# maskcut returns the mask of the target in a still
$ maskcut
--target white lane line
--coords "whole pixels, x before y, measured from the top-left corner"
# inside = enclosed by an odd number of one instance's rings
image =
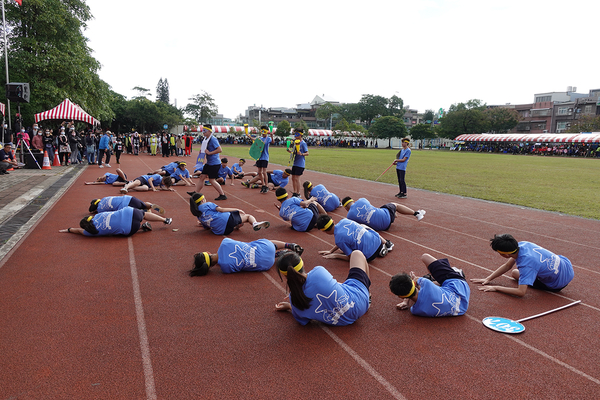
[[[319,327],[328,335],[351,357],[368,373],[390,393],[395,399],[402,400],[407,400],[404,396],[374,368],[366,361],[355,352],[352,348],[336,335],[324,324],[319,324]],[[274,284],[273,285],[285,293],[285,289],[283,285],[271,277],[267,272],[263,272],[263,275]]]
[[[581,376],[598,385],[600,385],[600,380],[597,379],[556,358],[532,346],[517,338],[514,335],[507,334],[503,335],[508,339],[510,339],[530,350],[567,369]],[[481,324],[481,321],[474,317],[467,314],[463,314],[470,319],[480,324]]]
[[[151,361],[149,344],[144,316],[144,312],[139,283],[132,239],[130,236],[128,239],[129,254],[134,298],[139,336],[141,354],[142,358],[145,382],[146,398],[152,400],[156,400],[157,398]]]

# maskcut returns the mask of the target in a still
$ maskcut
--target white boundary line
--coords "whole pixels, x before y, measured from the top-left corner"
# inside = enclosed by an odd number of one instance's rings
[[[318,323],[319,327],[329,336],[351,357],[367,372],[391,394],[396,400],[407,400],[404,396],[374,368],[340,338],[336,335],[324,324]],[[285,294],[285,288],[278,282],[270,276],[267,272],[263,272],[263,275]]]
[[[145,382],[146,398],[152,400],[157,399],[154,377],[150,354],[150,350],[144,315],[143,305],[139,283],[135,258],[132,238],[128,237],[129,256],[132,280],[133,291],[139,337],[141,354],[142,359]]]

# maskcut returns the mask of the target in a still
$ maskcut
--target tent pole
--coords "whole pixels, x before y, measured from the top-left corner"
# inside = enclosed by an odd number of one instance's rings
[[[7,39],[6,32],[5,11],[4,0],[2,0],[2,17],[3,23],[4,45],[5,62],[6,76],[6,84],[10,83],[9,79],[8,60]],[[12,129],[11,122],[10,101],[11,100],[7,99],[7,105],[8,125],[10,131]],[[1,139],[4,140],[4,138]]]

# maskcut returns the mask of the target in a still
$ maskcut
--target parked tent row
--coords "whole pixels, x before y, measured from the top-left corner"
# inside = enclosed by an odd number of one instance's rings
[[[600,143],[600,132],[588,132],[590,133],[552,134],[469,134],[461,135],[455,138],[455,141],[466,142],[512,142],[541,143]]]

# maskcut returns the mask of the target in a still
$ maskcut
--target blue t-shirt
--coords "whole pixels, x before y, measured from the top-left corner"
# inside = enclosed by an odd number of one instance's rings
[[[102,149],[107,150],[109,147],[110,137],[107,135],[105,134],[100,138],[99,143],[99,149]]]
[[[401,150],[399,159],[404,159],[402,158],[406,157],[406,160],[404,162],[400,162],[396,164],[396,169],[399,170],[404,170],[405,172],[411,153],[411,149],[407,147],[407,148]]]
[[[150,178],[152,178],[152,185],[155,187],[161,187],[162,185],[162,176],[158,174],[154,174],[152,175],[144,175],[140,176],[143,177],[150,185]]]
[[[421,316],[432,317],[457,316],[462,315],[467,311],[470,297],[470,289],[467,282],[461,279],[449,279],[445,280],[442,286],[438,286],[427,278],[419,278],[418,283],[420,286],[417,301],[410,309],[412,314]]]
[[[518,243],[519,249],[516,264],[520,274],[519,281],[519,285],[533,285],[536,278],[550,289],[560,289],[566,286],[573,279],[574,275],[572,264],[566,257],[555,254],[533,243],[524,241]]]
[[[114,196],[106,197],[100,200],[97,207],[97,213],[104,212],[115,211],[128,207],[133,196],[125,195],[123,196]]]
[[[243,172],[242,167],[238,164],[240,163],[234,163],[232,167],[232,169],[233,173],[238,174],[242,174]]]
[[[120,210],[111,212],[104,212],[96,214],[93,218],[92,223],[99,232],[98,234],[92,234],[84,230],[84,235],[89,236],[108,236],[119,235],[128,236],[131,232],[133,217],[133,213],[134,209],[130,207],[126,207]]]
[[[271,174],[271,179],[273,182],[275,186],[284,187],[288,184],[289,180],[289,176],[285,178],[283,176],[284,171],[280,170],[274,170]]]
[[[178,166],[178,163],[176,162],[172,162],[160,168],[167,172],[167,174],[172,175],[175,170]]]
[[[186,167],[182,171],[180,168],[176,168],[173,173],[170,174],[170,177],[174,179],[176,182],[180,181],[182,177],[189,178],[190,178],[190,174]]]
[[[233,174],[230,168],[226,166],[225,167],[221,166],[218,172],[218,177],[223,178],[225,181],[228,176],[232,177]]]
[[[305,168],[305,156],[299,154],[308,152],[308,147],[305,141],[302,140],[299,145],[299,152],[295,155],[294,160],[293,166]]]
[[[320,184],[313,187],[311,191],[311,196],[316,197],[319,204],[328,212],[333,211],[340,206],[340,200],[338,196],[330,192],[321,184]]]
[[[220,212],[215,209],[218,207],[215,203],[208,202],[198,205],[198,210],[202,213],[200,217],[198,217],[199,220],[204,227],[209,229],[215,234],[219,235],[223,235],[226,229],[230,214],[229,212]]]
[[[104,184],[111,184],[117,181],[117,180],[119,176],[115,174],[109,173],[105,173],[106,178],[104,182],[106,183]]]
[[[314,215],[312,211],[299,205],[303,201],[297,197],[290,197],[281,204],[279,215],[286,221],[290,221],[294,230],[304,232],[306,231]]]
[[[272,137],[266,136],[268,137],[262,137],[258,138],[264,143],[264,146],[261,154],[259,158],[259,160],[264,160],[269,161],[269,146],[272,141]]]
[[[374,255],[378,249],[382,244],[381,239],[378,233],[348,219],[344,218],[334,225],[334,233],[335,243],[345,255],[349,256],[353,250],[358,250],[362,252],[367,259]]]
[[[307,297],[312,299],[309,308],[305,310],[299,310],[290,302],[293,316],[300,324],[305,325],[312,320],[317,320],[329,325],[343,326],[351,324],[368,311],[369,305],[369,291],[362,282],[350,278],[341,284],[335,280],[331,274],[322,266],[318,266],[308,272],[306,281],[303,287],[303,291]]]
[[[225,238],[222,242],[218,250],[218,262],[223,273],[233,273],[243,271],[265,271],[270,269],[273,265],[275,261],[275,255],[276,249],[274,244],[270,241],[266,239],[261,239],[248,243],[233,240],[229,238]]]
[[[364,198],[361,198],[353,203],[348,212],[347,218],[368,226],[377,231],[383,230],[387,230],[391,224],[391,217],[389,211],[383,208],[377,208],[371,205],[368,200]]]
[[[206,158],[206,164],[209,165],[216,165],[221,164],[219,153],[213,153],[215,154],[207,155]],[[217,138],[211,135],[207,147],[207,151],[212,151],[216,150],[220,146],[219,142]]]

